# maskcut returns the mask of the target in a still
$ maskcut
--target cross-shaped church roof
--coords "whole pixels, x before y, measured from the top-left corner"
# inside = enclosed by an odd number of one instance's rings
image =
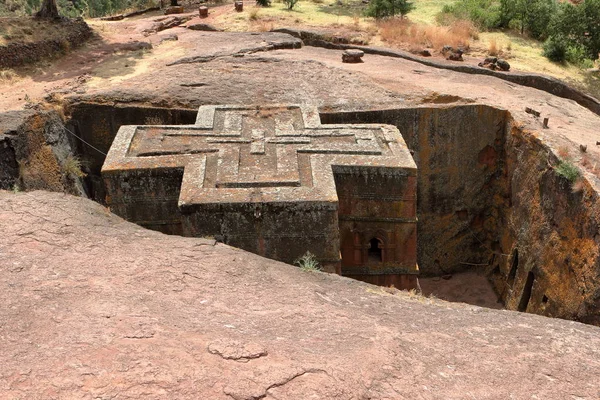
[[[248,107],[230,106],[200,106],[195,126],[125,126],[120,129],[111,148],[102,170],[104,175],[136,170],[184,169],[179,200],[179,207],[187,207],[196,204],[266,202],[321,202],[334,204],[337,200],[332,168],[378,168],[387,173],[404,169],[417,169],[399,131],[387,125],[321,125],[316,106],[289,106]]]

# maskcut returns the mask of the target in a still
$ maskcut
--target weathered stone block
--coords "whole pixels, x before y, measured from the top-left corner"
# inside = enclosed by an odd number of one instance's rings
[[[363,62],[362,57],[364,56],[364,52],[362,50],[352,49],[347,49],[349,50],[345,50],[342,54],[342,62],[347,63],[359,63]]]
[[[171,14],[179,14],[184,13],[184,7],[180,6],[173,6],[165,9],[164,14],[168,15]]]

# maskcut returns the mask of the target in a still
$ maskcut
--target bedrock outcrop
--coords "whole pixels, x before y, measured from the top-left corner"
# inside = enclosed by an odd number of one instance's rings
[[[47,190],[70,193],[85,196],[82,179],[84,175],[80,161],[74,153],[72,144],[74,139],[69,133],[59,115],[56,111],[30,110],[12,111],[0,114],[0,189],[27,190]]]
[[[503,398],[596,399],[600,394],[596,379],[600,371],[600,328],[528,314],[493,310],[424,298],[328,274],[307,272],[205,239],[168,236],[127,223],[92,201],[67,195],[39,191],[28,193],[0,192],[0,303],[0,393],[3,398],[122,398],[300,399],[313,398],[361,399],[499,399]]]

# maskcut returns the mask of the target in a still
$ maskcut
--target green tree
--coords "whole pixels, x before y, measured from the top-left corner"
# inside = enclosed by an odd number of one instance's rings
[[[558,7],[556,0],[500,0],[500,12],[498,22],[498,26],[503,28],[516,27],[520,29],[521,34],[528,33],[533,37],[537,39],[542,39],[548,36],[548,28],[552,18],[556,12]]]
[[[403,17],[415,8],[414,3],[407,0],[371,0],[365,12],[365,16],[373,17],[376,19],[380,19],[400,14]]]
[[[36,17],[41,18],[46,18],[51,19],[60,17],[58,10],[57,3],[56,5],[56,0],[44,0],[40,9],[36,14]]]
[[[597,59],[600,52],[600,0],[586,0],[576,6],[570,3],[561,3],[549,26],[549,33],[552,40],[564,40],[571,49],[570,54],[581,54],[592,60]]]

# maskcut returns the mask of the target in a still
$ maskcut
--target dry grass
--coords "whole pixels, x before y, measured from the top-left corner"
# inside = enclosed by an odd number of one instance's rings
[[[262,32],[268,32],[274,29],[275,27],[275,21],[272,19],[269,18],[265,19],[260,19],[252,22],[252,29],[253,31]]]
[[[6,70],[0,70],[0,82],[11,82],[18,79],[18,75],[13,70],[9,69],[4,69]]]
[[[65,160],[62,166],[63,173],[70,176],[80,178],[87,176],[82,170],[82,163],[80,159],[74,156],[69,155]]]
[[[250,21],[256,21],[259,19],[259,15],[260,9],[259,7],[253,7],[250,11],[248,17]]]
[[[490,41],[488,49],[488,55],[493,56],[498,56],[501,50],[501,46],[499,47],[495,38],[494,38],[490,40]]]
[[[449,45],[456,48],[459,47],[468,50],[470,46],[470,40],[477,36],[477,31],[471,22],[465,21],[457,21],[448,26],[439,26],[415,24],[405,19],[391,19],[379,23],[379,32],[383,41],[393,44],[407,44],[410,48],[423,47],[432,48],[439,51],[443,46]]]
[[[585,187],[585,183],[581,178],[577,180],[572,184],[571,189],[573,193],[578,193],[584,191]]]
[[[564,146],[560,146],[558,150],[558,154],[561,159],[567,159],[567,160],[571,158],[569,149],[568,147],[563,145]]]

